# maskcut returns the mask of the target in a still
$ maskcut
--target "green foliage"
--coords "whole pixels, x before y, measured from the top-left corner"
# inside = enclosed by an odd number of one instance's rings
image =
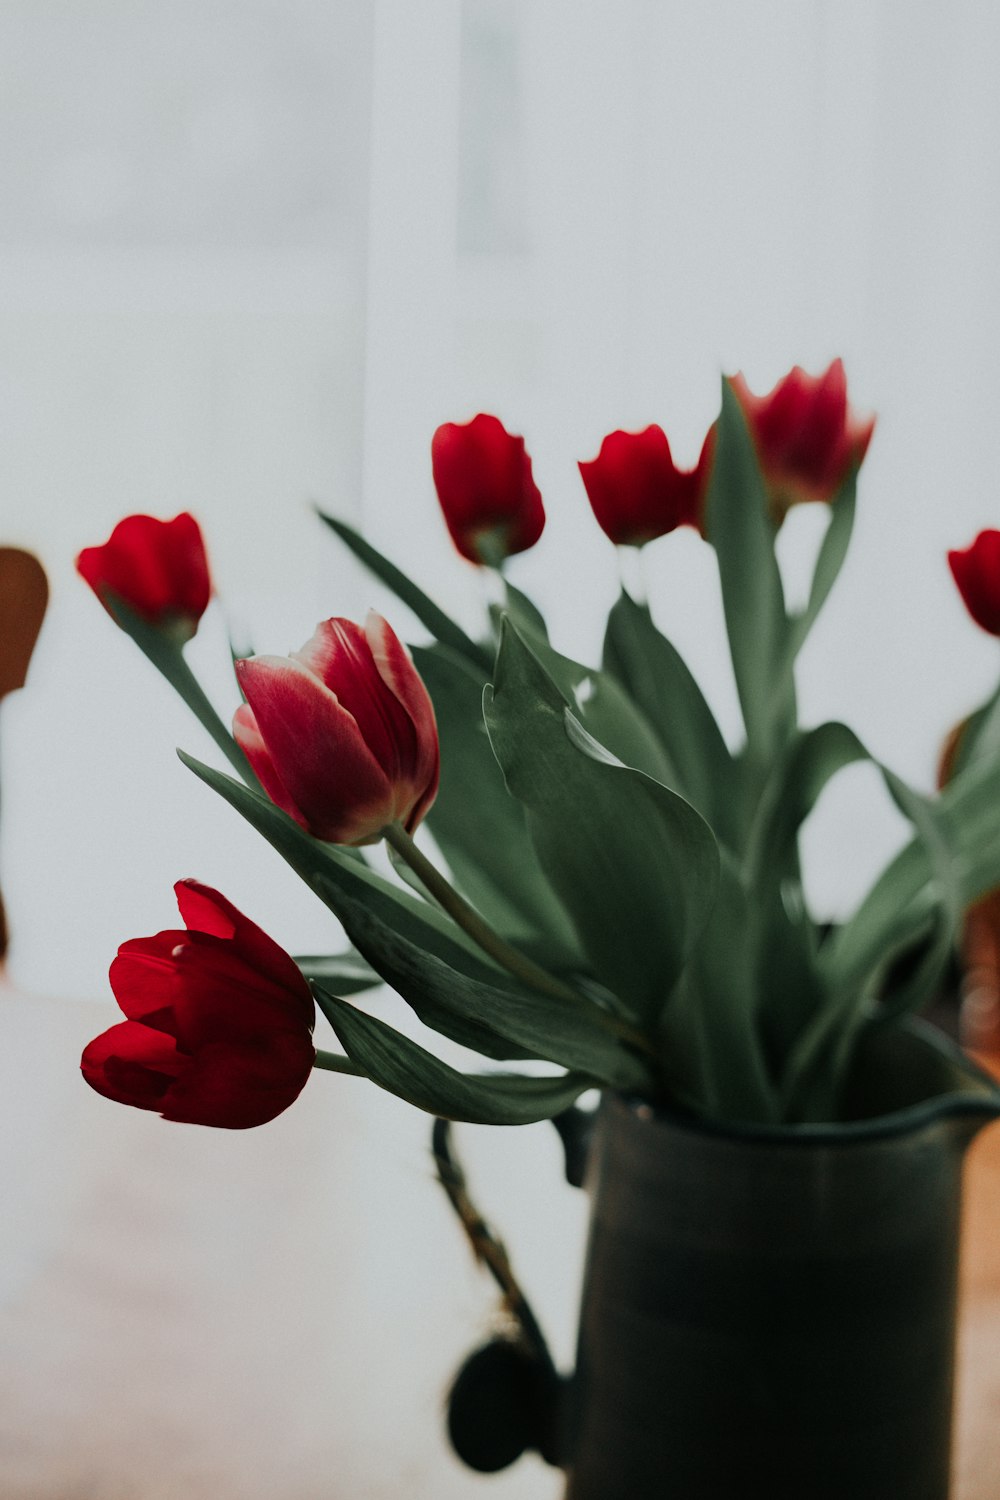
[[[575,924],[579,940],[602,982],[647,1025],[659,1016],[713,905],[718,877],[718,849],[707,823],[680,797],[650,777],[617,761],[582,728],[550,674],[509,624],[504,628],[493,687],[486,692],[485,711],[491,742],[510,790],[526,809],[529,831],[540,863]]]
[[[425,1111],[452,1120],[499,1125],[521,1125],[552,1117],[568,1108],[595,1081],[579,1074],[545,1077],[502,1073],[469,1075],[458,1072],[385,1023],[318,989],[316,999],[347,1053],[377,1085]]]

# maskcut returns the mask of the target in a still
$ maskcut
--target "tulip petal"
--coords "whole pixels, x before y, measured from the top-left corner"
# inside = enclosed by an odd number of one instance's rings
[[[187,621],[187,635],[191,636],[211,596],[211,583],[203,540],[196,519],[186,512],[167,522],[142,514],[127,517],[117,524],[105,545],[83,549],[77,559],[77,570],[107,607],[107,594],[117,597],[148,623],[159,625],[176,620]]]
[[[132,1020],[115,1025],[88,1044],[81,1058],[81,1070],[86,1081],[95,1091],[114,1101],[149,1110],[160,1110],[164,1097],[189,1060],[179,1051],[175,1042],[160,1032]]]
[[[438,789],[440,769],[440,748],[433,703],[422,679],[413,664],[410,654],[383,617],[369,610],[364,629],[371,655],[381,680],[405,713],[413,734],[414,752],[409,764],[403,768],[403,773],[419,793],[419,798],[409,815],[407,826],[410,832],[418,825],[434,801]]]
[[[458,551],[475,564],[483,563],[478,539],[490,533],[504,557],[530,548],[540,537],[545,519],[541,495],[533,479],[531,462],[522,437],[508,433],[498,418],[481,412],[466,424],[445,423],[436,430],[431,445],[433,479],[446,524]]]
[[[257,657],[236,663],[239,680],[253,712],[257,728],[274,763],[280,767],[281,781],[295,805],[308,811],[307,829],[316,837],[334,842],[353,843],[373,840],[393,817],[393,797],[390,782],[366,745],[353,716],[339,704],[336,696],[303,663],[286,658]]]
[[[314,1007],[308,984],[295,962],[287,952],[216,890],[192,879],[176,882],[174,889],[181,915],[189,931],[231,940],[227,950],[238,955],[245,968],[287,992],[299,1016],[311,1028],[314,1015]]]
[[[163,1117],[176,1122],[209,1125],[219,1128],[246,1129],[269,1122],[292,1104],[308,1080],[316,1056],[310,1038],[292,1033],[270,1037],[261,1045],[219,1042],[202,1047],[168,1090],[161,1103]]]
[[[991,635],[1000,636],[1000,530],[988,529],[979,533],[972,544],[964,550],[953,550],[948,553],[948,562],[960,594],[973,620]]]
[[[292,660],[300,662],[318,677],[335,695],[341,706],[354,718],[366,746],[393,784],[406,774],[417,750],[413,721],[378,675],[369,641],[364,630],[353,621],[333,617],[321,624],[301,652],[292,653]]]

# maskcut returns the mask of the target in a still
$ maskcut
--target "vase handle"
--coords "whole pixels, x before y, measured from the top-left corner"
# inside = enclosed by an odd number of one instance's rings
[[[540,1325],[514,1273],[504,1245],[474,1203],[454,1147],[450,1121],[436,1119],[431,1142],[438,1176],[475,1255],[501,1290],[505,1327],[466,1358],[451,1386],[446,1402],[448,1434],[454,1451],[465,1464],[477,1472],[496,1472],[509,1466],[528,1449],[536,1450],[547,1463],[562,1468],[563,1399],[567,1383],[559,1376]],[[573,1109],[554,1120],[565,1148],[567,1177],[572,1185],[580,1185],[591,1124],[586,1111]]]
[[[565,1161],[565,1176],[568,1184],[581,1189],[584,1185],[596,1119],[596,1109],[584,1109],[576,1104],[552,1118],[552,1123],[558,1132],[563,1146]]]

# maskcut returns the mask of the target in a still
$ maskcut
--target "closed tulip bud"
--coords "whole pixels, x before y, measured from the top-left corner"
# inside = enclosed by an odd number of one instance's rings
[[[411,835],[436,798],[439,773],[439,745],[434,712],[429,695],[406,650],[383,618],[370,612],[364,627],[338,617],[321,623],[307,646],[288,657],[256,657],[237,662],[236,672],[247,701],[235,714],[234,734],[269,797],[315,838],[341,844],[365,844],[377,841],[388,824],[400,823]]]
[[[875,424],[875,417],[857,418],[848,406],[846,377],[842,361],[837,358],[820,377],[811,377],[798,365],[764,397],[751,393],[742,374],[732,377],[730,384],[746,418],[768,490],[774,519],[779,525],[792,504],[811,501],[832,501],[852,470],[859,467],[866,453]]]
[[[143,514],[129,516],[118,523],[105,545],[83,549],[76,560],[77,569],[118,624],[115,605],[119,601],[144,622],[163,631],[181,644],[193,637],[211,596],[211,584],[207,559],[199,525],[189,513],[183,513],[166,522]]]
[[[508,556],[528,549],[540,538],[545,519],[541,495],[532,477],[532,467],[523,438],[509,434],[497,417],[481,413],[465,424],[445,423],[436,430],[431,447],[434,484],[448,529],[459,552],[473,563],[497,565]]]
[[[271,1120],[293,1103],[310,1075],[315,1056],[313,1042],[314,1006],[309,986],[292,958],[216,891],[189,879],[174,886],[185,930],[170,930],[122,944],[109,972],[112,988],[126,1019],[89,1043],[80,1062],[84,1078],[96,1091],[117,1102],[160,1113],[165,1119],[232,1129],[249,1128]]]
[[[685,524],[700,528],[711,463],[715,432],[707,434],[696,467],[686,471],[675,466],[666,434],[656,424],[636,433],[617,431],[605,436],[596,459],[578,465],[596,520],[612,542],[621,545],[641,546]]]
[[[1000,530],[988,529],[981,532],[967,549],[949,551],[948,561],[957,586],[968,611],[977,624],[992,635],[1000,636]]]

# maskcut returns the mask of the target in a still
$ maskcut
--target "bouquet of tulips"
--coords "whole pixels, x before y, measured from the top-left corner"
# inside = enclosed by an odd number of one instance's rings
[[[295,960],[214,889],[188,880],[175,887],[185,928],[123,943],[110,974],[125,1019],[86,1047],[84,1077],[107,1097],[182,1121],[237,1128],[266,1122],[292,1103],[315,1067],[360,1076],[445,1119],[514,1125],[560,1114],[586,1089],[612,1089],[706,1119],[774,1124],[842,1119],[857,1051],[874,1029],[897,1026],[935,991],[967,905],[1000,882],[1000,691],[965,724],[941,795],[925,796],[879,765],[887,793],[912,825],[912,836],[845,923],[831,929],[817,922],[804,896],[798,845],[800,828],[831,776],[869,755],[854,731],[838,721],[802,728],[796,712],[795,660],[835,582],[851,538],[857,477],[875,424],[852,414],[839,360],[817,379],[796,368],[766,396],[754,395],[740,376],[723,380],[721,409],[692,472],[677,468],[662,429],[611,433],[579,473],[598,524],[619,548],[640,548],[689,525],[714,549],[744,733],[738,746],[727,743],[690,667],[658,628],[648,603],[623,589],[609,614],[601,665],[577,662],[552,646],[541,611],[506,578],[508,558],[538,542],[545,516],[525,445],[490,415],[437,429],[431,449],[434,483],[453,542],[471,565],[497,573],[503,598],[474,638],[343,520],[323,517],[335,534],[418,618],[431,640],[407,650],[383,618],[324,620],[300,652],[237,660],[231,732],[200,689],[182,653],[212,595],[204,546],[195,520],[130,516],[77,564],[107,610],[184,698],[218,743],[234,774],[180,757],[272,845],[341,923],[350,945],[334,956]],[[829,517],[802,610],[787,608],[774,544],[790,505],[822,503]],[[978,624],[1000,636],[1000,532],[987,532],[950,562],[962,596]],[[399,993],[427,1029],[426,1046],[401,1033],[357,998],[382,981]],[[486,1059],[458,1069],[434,1052],[435,1033]],[[314,1006],[328,1019],[343,1052],[315,1051]],[[384,839],[391,850],[387,875],[364,850]]]

